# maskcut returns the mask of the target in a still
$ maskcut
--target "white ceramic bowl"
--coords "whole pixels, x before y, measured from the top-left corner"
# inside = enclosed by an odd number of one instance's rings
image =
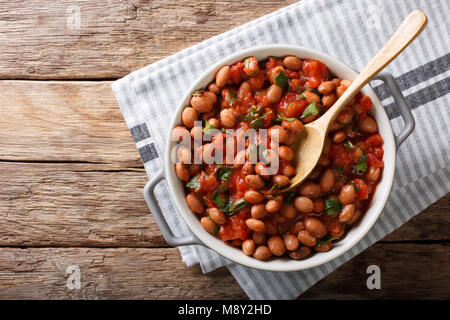
[[[184,184],[178,179],[170,156],[171,150],[175,147],[175,143],[171,141],[169,132],[165,154],[165,171],[156,183],[165,177],[176,206],[190,229],[202,244],[234,262],[253,268],[274,271],[294,271],[312,268],[330,261],[340,256],[357,244],[369,231],[380,215],[388,198],[394,178],[396,155],[396,145],[395,140],[388,117],[379,100],[370,86],[366,85],[362,90],[364,94],[369,96],[374,104],[371,114],[377,121],[380,133],[384,141],[384,155],[383,159],[385,164],[383,174],[369,208],[356,226],[352,227],[343,239],[335,243],[332,249],[328,252],[317,252],[313,255],[303,260],[293,260],[286,257],[273,259],[268,261],[262,261],[244,255],[240,249],[231,246],[206,232],[200,224],[198,216],[190,211],[185,200]],[[314,50],[303,47],[284,45],[269,45],[241,51],[231,55],[220,61],[210,68],[193,84],[179,104],[168,130],[170,133],[174,126],[181,124],[181,112],[184,106],[189,104],[191,94],[197,89],[203,88],[215,79],[215,74],[222,66],[231,64],[248,56],[255,56],[259,61],[269,56],[278,56],[293,55],[303,58],[317,59],[325,63],[336,76],[343,79],[354,79],[358,74],[348,66],[333,57]],[[171,242],[177,245],[186,243]],[[152,213],[155,207],[151,207]]]

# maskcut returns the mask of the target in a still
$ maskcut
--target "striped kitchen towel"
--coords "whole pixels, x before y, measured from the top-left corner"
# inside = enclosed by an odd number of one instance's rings
[[[305,271],[282,273],[256,270],[232,263],[210,250],[200,246],[179,247],[184,262],[189,266],[199,262],[204,273],[226,265],[251,299],[293,299],[344,263],[400,226],[450,191],[449,140],[449,39],[449,2],[445,0],[410,0],[406,1],[378,0],[345,1],[341,0],[303,0],[189,48],[135,72],[113,83],[112,87],[150,178],[160,169],[169,122],[179,101],[193,82],[210,66],[222,58],[239,50],[265,44],[278,43],[299,45],[319,50],[337,58],[357,70],[361,70],[391,36],[404,18],[414,9],[420,9],[427,14],[429,22],[424,31],[386,70],[395,76],[411,108],[416,121],[416,129],[399,150],[396,171],[396,177],[390,197],[380,219],[364,239],[344,255],[324,265]],[[164,181],[156,187],[156,193],[169,224],[177,236],[187,235],[189,231],[174,205]],[[383,84],[373,80],[372,85],[386,109],[395,133],[401,129],[402,123],[393,99]]]

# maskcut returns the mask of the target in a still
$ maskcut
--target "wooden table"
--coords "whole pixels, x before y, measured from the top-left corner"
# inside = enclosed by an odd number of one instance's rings
[[[33,0],[12,4],[6,1],[0,2],[0,96],[0,186],[0,298],[7,299],[78,299],[148,298],[155,299],[247,298],[245,293],[225,268],[203,276],[198,266],[187,268],[181,261],[178,250],[167,246],[141,195],[147,177],[132,139],[110,88],[111,81],[137,69],[222,32],[290,4],[296,0],[195,1],[187,0],[122,1]],[[333,298],[450,298],[449,233],[449,196],[447,195],[399,229],[338,269],[305,293],[302,299]],[[382,273],[382,290],[366,289],[366,267],[372,264],[380,265]],[[67,288],[68,266],[79,266],[81,274],[81,290]],[[80,28],[76,23],[77,11],[80,15]]]

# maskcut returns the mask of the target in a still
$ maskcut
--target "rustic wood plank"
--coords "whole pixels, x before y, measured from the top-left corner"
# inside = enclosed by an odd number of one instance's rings
[[[49,248],[0,248],[0,299],[229,299],[246,298],[245,294],[231,275],[223,268],[203,276],[198,266],[188,268],[183,265],[176,249],[139,249],[133,248],[109,249],[67,248],[63,249]],[[450,284],[449,274],[449,244],[416,245],[408,244],[377,244],[338,269],[307,291],[300,299],[352,299],[356,298],[369,299],[379,298],[388,299],[450,299],[448,288]],[[381,290],[368,290],[366,286],[367,275],[366,268],[374,263],[381,267]],[[81,290],[67,290],[66,283],[68,276],[65,271],[70,264],[80,266],[81,276]]]
[[[154,0],[150,1],[132,0],[109,0],[106,6],[102,1],[44,0],[24,1],[13,7],[7,2],[0,3],[0,61],[0,79],[46,79],[117,78],[169,55],[228,30],[293,3],[298,0],[258,0],[236,1],[218,0],[212,1],[180,0]],[[77,12],[79,12],[79,29],[76,22]]]
[[[142,195],[142,190],[148,179],[144,169],[122,169],[104,165],[88,164],[29,164],[0,162],[0,184],[3,190],[0,194],[0,246],[118,246],[122,247],[151,246],[166,246],[157,226],[146,205]]]
[[[113,163],[126,167],[143,167],[140,157],[110,87],[110,82],[69,82],[13,81],[0,81],[0,98],[2,102],[0,106],[0,133],[0,160],[23,161],[39,161]]]
[[[142,196],[142,190],[148,179],[144,169],[136,168],[125,169],[108,164],[60,163],[20,163],[0,162],[0,184],[2,188],[0,195],[0,246],[78,246],[101,247],[158,247],[166,245],[155,222],[148,209]],[[405,241],[448,240],[450,220],[448,213],[449,194],[382,241]]]

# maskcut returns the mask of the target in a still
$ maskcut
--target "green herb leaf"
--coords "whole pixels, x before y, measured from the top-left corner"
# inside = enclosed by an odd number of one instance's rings
[[[231,95],[231,99],[227,99],[227,102],[231,107],[233,104],[237,99],[237,97],[234,91],[232,90],[228,90],[229,92],[230,97]]]
[[[301,116],[302,119],[308,117],[306,116],[315,115],[319,114],[320,110],[319,111],[318,103],[315,101],[313,102],[307,106],[305,110]]]
[[[327,215],[332,216],[333,216],[341,212],[343,208],[343,206],[339,201],[338,199],[334,198],[328,198],[325,202],[325,210],[327,211]]]
[[[255,129],[262,127],[264,124],[264,120],[266,116],[266,114],[263,114],[263,115],[255,119],[250,122],[251,127]]]
[[[348,140],[347,140],[342,143],[347,149],[352,150],[353,148],[353,144]]]
[[[223,194],[216,190],[213,194],[212,196],[212,200],[219,208],[219,209],[225,206],[226,204],[226,202],[224,198]]]
[[[285,75],[283,71],[280,71],[276,77],[274,79],[274,84],[283,88],[287,88],[289,84],[288,82],[289,78]]]
[[[297,118],[286,118],[282,112],[280,112],[273,121],[277,122],[288,121],[286,122],[291,122],[297,120]]]
[[[231,204],[230,202],[227,207],[226,214],[229,216],[233,215],[234,213],[244,208],[247,204],[247,203],[244,198],[234,200]]]
[[[304,93],[298,93],[299,98],[303,100],[307,99],[306,98],[303,94]]]
[[[216,172],[215,173],[216,178],[219,180],[224,181],[228,181],[233,171],[233,168],[228,166],[219,166]]]
[[[188,183],[187,182],[186,186],[191,189],[200,190],[200,188],[199,175],[195,175],[197,176],[192,177]]]
[[[340,239],[338,238],[340,237],[336,237],[329,235],[327,235],[319,239],[318,240],[316,246],[316,247],[320,247],[322,244],[336,240]]]
[[[355,167],[357,175],[358,174],[362,174],[366,172],[368,167],[366,162],[367,158],[367,155],[363,154],[364,155],[361,155]]]
[[[269,192],[271,193],[269,194],[273,194],[275,191],[280,189],[280,186],[278,184],[274,184],[271,188]]]

